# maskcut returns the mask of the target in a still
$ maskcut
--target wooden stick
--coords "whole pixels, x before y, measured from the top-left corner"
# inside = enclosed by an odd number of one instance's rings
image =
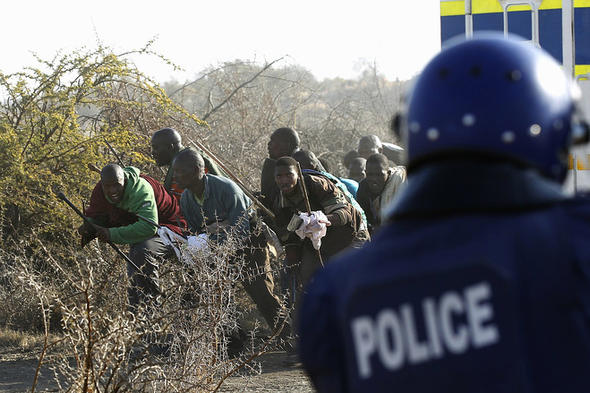
[[[100,167],[99,169],[95,164],[89,163],[88,162],[87,166],[90,170],[99,174],[101,173]]]
[[[127,167],[126,166],[121,159],[114,149],[107,140],[108,139],[104,138],[104,141],[115,157],[118,161],[119,165],[123,168]]]
[[[297,162],[298,181],[302,192],[308,216],[311,216],[311,207],[308,196],[304,178],[303,175],[299,162]],[[320,250],[318,248],[317,251],[317,255],[320,263],[323,268],[325,266],[324,265]]]

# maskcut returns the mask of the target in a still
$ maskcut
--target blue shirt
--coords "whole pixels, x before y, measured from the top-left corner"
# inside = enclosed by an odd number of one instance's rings
[[[354,180],[345,178],[338,178],[346,187],[349,192],[351,193],[354,198],[356,198],[357,190],[358,192],[359,183]]]
[[[218,222],[227,221],[230,226],[235,228],[240,233],[246,236],[250,234],[250,229],[247,214],[251,201],[237,185],[232,181],[224,177],[206,174],[204,177],[205,186],[202,200],[198,201],[189,189],[185,189],[182,194],[180,203],[183,216],[186,218],[190,230],[194,233],[200,233],[206,230],[206,226]],[[224,236],[221,231],[218,236],[216,233],[210,234],[212,239],[216,239],[223,240]]]

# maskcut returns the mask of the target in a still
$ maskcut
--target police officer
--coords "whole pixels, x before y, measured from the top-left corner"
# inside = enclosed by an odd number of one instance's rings
[[[579,92],[549,55],[525,42],[489,33],[467,41],[455,42],[434,58],[423,71],[412,90],[402,132],[407,148],[408,185],[390,205],[389,222],[370,244],[361,250],[349,252],[320,271],[310,284],[301,309],[300,352],[303,364],[319,392],[589,392],[590,384],[590,202],[564,195],[560,189],[567,171],[567,154],[572,142],[587,136],[587,129],[578,121],[577,102]]]

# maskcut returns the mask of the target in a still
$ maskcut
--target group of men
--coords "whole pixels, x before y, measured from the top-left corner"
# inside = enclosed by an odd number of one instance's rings
[[[284,265],[287,285],[294,303],[302,296],[303,289],[317,269],[342,250],[352,247],[359,248],[370,239],[367,217],[355,198],[359,187],[356,181],[339,178],[325,171],[321,163],[312,152],[301,150],[298,133],[290,128],[279,128],[271,134],[268,146],[269,157],[265,160],[262,171],[260,201],[274,214],[274,218],[265,217],[266,224],[259,220],[254,203],[239,186],[223,174],[210,158],[194,149],[184,147],[179,133],[170,127],[154,132],[151,139],[151,149],[156,165],[168,167],[163,184],[133,167],[123,168],[113,163],[104,167],[85,213],[91,224],[83,224],[79,230],[85,244],[95,237],[103,241],[130,245],[129,282],[129,304],[134,309],[140,302],[159,297],[158,267],[164,260],[174,257],[175,251],[166,231],[188,238],[188,245],[215,242],[223,243],[229,232],[241,238],[241,248],[236,253],[245,259],[246,267],[243,286],[272,330],[283,327],[287,333],[291,328],[278,318],[283,305],[275,292],[269,243],[261,227],[267,225],[278,235],[285,253]],[[312,241],[312,236],[299,235],[290,222],[306,211],[306,202],[311,212],[322,212],[324,218],[314,223],[325,231],[320,247]],[[371,170],[362,182],[369,183],[367,195],[374,189]],[[374,202],[366,197],[368,205]]]
[[[357,153],[345,155],[345,164],[354,183],[331,175],[312,152],[301,150],[298,133],[289,128],[279,128],[272,133],[262,171],[260,200],[276,217],[268,221],[285,247],[286,262],[300,285],[296,288],[299,312],[300,355],[305,369],[319,392],[377,392],[400,391],[425,392],[587,392],[590,388],[590,250],[590,206],[587,198],[565,196],[560,187],[567,171],[567,153],[574,141],[588,141],[589,130],[579,114],[576,89],[555,61],[537,47],[502,36],[486,35],[448,46],[427,65],[410,91],[407,108],[398,119],[407,151],[408,180],[405,168],[391,164],[382,143],[372,136],[361,139]],[[263,272],[243,284],[271,327],[276,327],[278,310],[282,305],[274,293],[265,238],[252,229],[259,224],[251,201],[235,183],[224,177],[194,149],[183,149],[177,132],[166,128],[152,135],[152,150],[158,165],[170,165],[164,186],[133,168],[106,165],[86,213],[94,223],[80,228],[85,243],[94,236],[104,241],[131,244],[130,281],[141,292],[130,291],[130,302],[137,302],[141,294],[157,295],[157,257],[172,253],[156,235],[159,225],[179,234],[186,223],[193,234],[216,233],[209,241],[223,241],[224,228],[232,228],[246,240],[244,251],[250,267]]]

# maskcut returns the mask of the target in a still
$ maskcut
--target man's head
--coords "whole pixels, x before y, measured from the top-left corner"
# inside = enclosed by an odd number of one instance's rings
[[[317,159],[323,169],[323,171],[330,173],[332,172],[331,170],[331,166],[328,160],[324,157],[317,157]]]
[[[293,154],[292,158],[297,161],[302,169],[309,169],[317,171],[323,171],[324,169],[322,164],[312,151],[304,150],[299,150]]]
[[[282,157],[277,160],[275,167],[275,181],[278,187],[284,195],[289,195],[295,192],[297,186],[298,178],[297,161],[291,157]]]
[[[382,153],[383,149],[382,144],[379,138],[375,135],[369,135],[361,137],[359,141],[358,148],[358,152],[359,156],[363,158],[368,159],[369,156],[373,154]]]
[[[118,164],[108,164],[101,171],[101,186],[104,194],[110,202],[114,204],[119,203],[123,199],[125,184],[125,178],[123,169]]]
[[[386,156],[380,153],[369,156],[366,162],[366,177],[364,181],[366,182],[372,194],[376,195],[381,194],[389,177],[389,163]]]
[[[198,188],[202,184],[205,173],[204,170],[205,166],[203,158],[196,150],[190,148],[184,150],[177,155],[172,164],[174,173],[174,178],[179,187],[185,189],[185,188],[192,189]]]
[[[346,153],[343,157],[342,162],[345,168],[348,170],[353,159],[359,157],[359,154],[357,150],[350,150],[350,151]]]
[[[352,159],[349,165],[349,173],[348,177],[358,182],[362,181],[366,176],[366,162],[367,160],[361,157],[357,157]]]
[[[277,159],[284,156],[290,156],[299,149],[300,142],[298,134],[294,129],[284,127],[286,128],[277,128],[271,135],[268,145],[268,151],[270,159]]]
[[[178,132],[171,128],[164,128],[154,133],[151,139],[152,155],[158,166],[170,165],[174,157],[182,148],[181,138]]]
[[[409,175],[418,167],[450,158],[472,159],[481,157],[533,168],[546,177],[561,182],[565,179],[568,165],[568,152],[573,140],[582,140],[587,134],[580,120],[578,110],[579,90],[565,74],[558,63],[546,52],[528,43],[496,33],[478,34],[473,39],[452,42],[426,66],[410,92],[407,115],[402,117],[402,131],[407,147]]]

